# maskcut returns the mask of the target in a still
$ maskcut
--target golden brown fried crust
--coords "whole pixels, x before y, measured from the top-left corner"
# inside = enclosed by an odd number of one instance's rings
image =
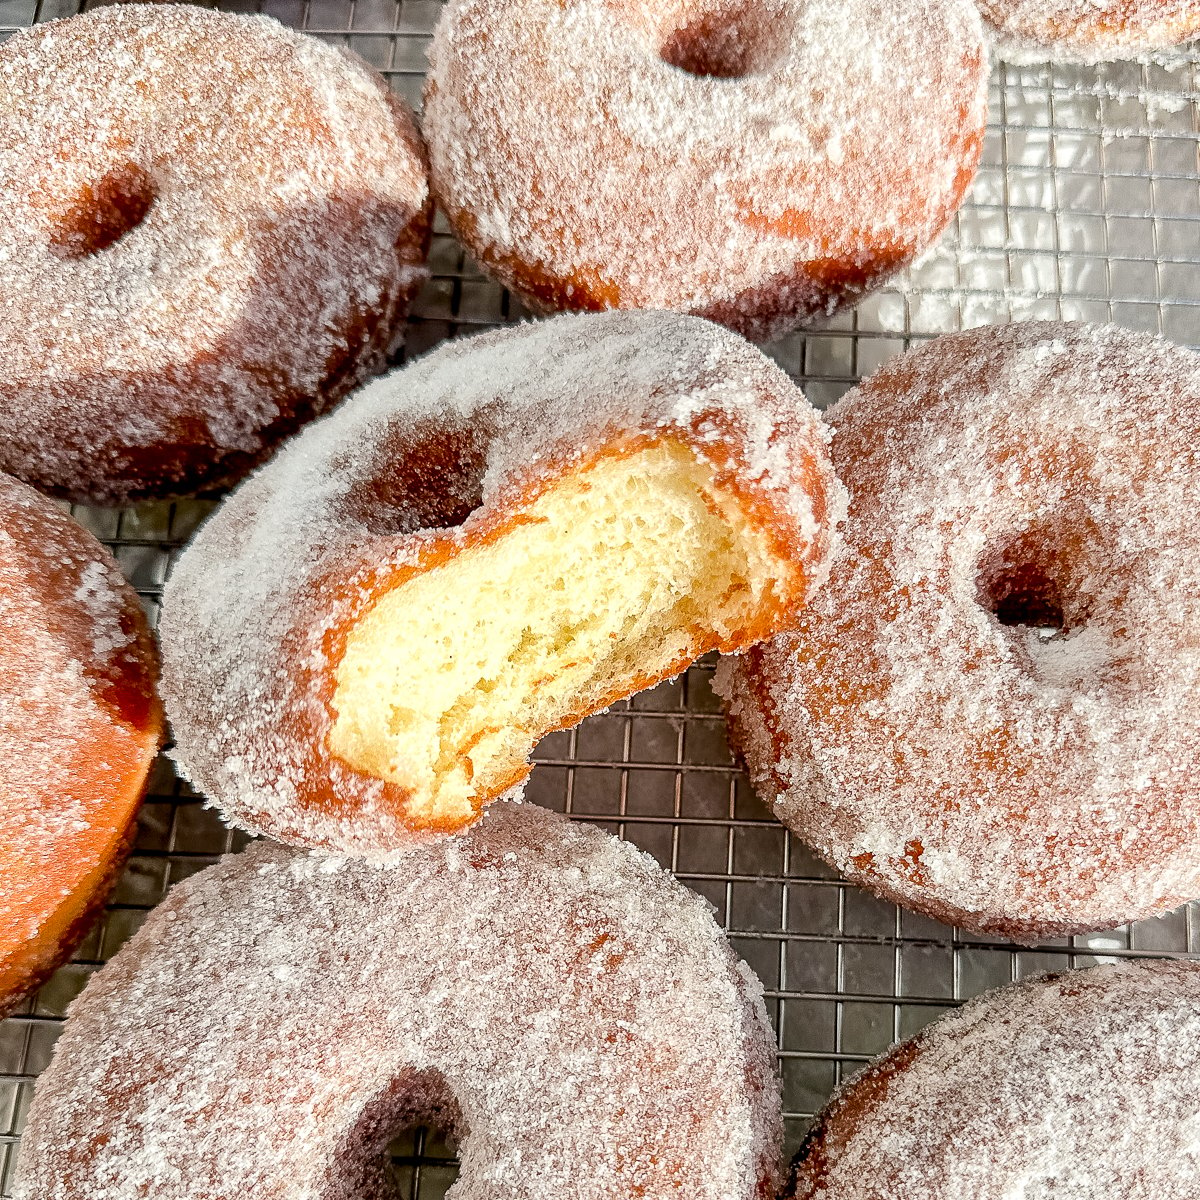
[[[42,946],[38,957],[30,962],[13,989],[0,996],[0,1017],[5,1016],[36,991],[67,961],[100,917],[113,893],[135,844],[138,830],[138,815],[146,790],[144,785],[137,805],[107,865],[105,874],[84,908],[54,943]]]
[[[337,621],[329,622],[326,608],[308,618],[316,626],[324,626],[322,657],[329,669],[307,677],[305,689],[321,698],[329,726],[337,718],[333,705],[337,666],[341,662],[350,633],[382,597],[414,575],[434,569],[460,553],[497,542],[522,521],[528,508],[566,474],[585,471],[602,458],[631,456],[661,441],[658,435],[648,434],[607,447],[587,461],[553,465],[510,493],[481,520],[472,520],[440,537],[421,539],[417,563],[375,575],[364,588],[362,574],[353,573],[353,586],[347,586],[342,569],[318,583],[323,606],[336,594]],[[693,649],[661,672],[617,683],[601,702],[569,713],[558,728],[567,729],[625,696],[673,677],[709,650],[732,654],[762,641],[791,622],[796,596],[806,594],[810,581],[806,568],[813,548],[799,546],[795,529],[781,525],[767,496],[748,481],[751,473],[730,442],[713,476],[719,484],[735,494],[757,526],[767,532],[773,552],[792,566],[793,578],[780,580],[773,605],[765,603],[753,622],[722,639],[704,627],[693,627]],[[298,799],[304,806],[332,812],[352,811],[357,804],[352,781],[359,773],[327,749],[324,733],[315,729],[298,739],[308,763]],[[436,818],[423,815],[411,828],[437,833],[453,833],[471,824],[489,802],[526,779],[532,767],[525,763],[482,794],[472,798],[473,812],[459,817]],[[799,482],[812,491],[814,514],[822,528],[829,522],[831,501],[820,461],[812,454],[797,464]],[[399,814],[405,814],[413,794],[394,783],[382,783],[385,801]],[[266,830],[286,837],[288,829],[275,826],[269,813],[261,821]],[[715,445],[696,436],[692,444],[712,457]]]
[[[102,907],[130,850],[152,762],[163,738],[164,720],[156,689],[159,657],[137,597],[106,550],[56,506],[19,482],[0,475],[0,520],[5,532],[0,609],[3,667],[0,688],[7,709],[0,765],[7,806],[0,820],[0,908],[13,925],[0,940],[1,1005],[7,1007],[39,985],[69,954]],[[37,760],[30,764],[30,747],[37,744]]]

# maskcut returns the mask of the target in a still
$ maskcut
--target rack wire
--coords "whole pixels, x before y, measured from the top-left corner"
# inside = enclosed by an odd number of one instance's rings
[[[952,929],[876,900],[839,879],[772,818],[731,761],[707,660],[679,677],[541,743],[529,798],[610,829],[643,847],[712,903],[734,946],[763,980],[777,1034],[790,1151],[837,1082],[876,1053],[986,988],[1042,971],[1131,956],[1200,956],[1200,904],[1119,930],[1025,947]],[[1196,53],[1183,50],[1144,61],[1093,66],[997,64],[993,71],[984,164],[969,198],[943,240],[906,275],[847,314],[767,348],[819,406],[827,405],[889,358],[925,338],[973,325],[1041,317],[1114,322],[1200,348],[1200,134]],[[0,1195],[9,1196],[21,1129],[37,1076],[48,1061],[66,1006],[172,885],[244,843],[175,778],[165,758],[157,765],[134,853],[105,914],[72,959],[0,1029]],[[441,0],[265,0],[216,5],[231,11],[260,11],[363,55],[418,108],[426,50]],[[460,333],[520,319],[521,305],[484,277],[440,224],[430,257],[433,277],[415,304],[401,360]],[[121,511],[71,510],[115,552],[154,621],[169,566],[212,504],[194,500]],[[456,1176],[452,1153],[435,1131],[406,1132],[394,1147],[401,1195],[407,1200],[440,1198]],[[0,41],[21,27],[79,11],[77,0],[0,0]]]

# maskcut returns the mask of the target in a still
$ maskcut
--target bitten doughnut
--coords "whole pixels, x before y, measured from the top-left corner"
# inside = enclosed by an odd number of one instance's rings
[[[787,1200],[1012,1200],[1018,1197],[1061,1200],[1188,1200],[1200,1193],[1200,1104],[1195,1083],[1200,1074],[1200,963],[1147,961],[1046,976],[983,995],[877,1060],[842,1088],[819,1117],[797,1159]]]
[[[1158,914],[1200,895],[1200,805],[1195,784],[1200,728],[1190,715],[1200,704],[1200,551],[1194,509],[1200,490],[1200,357],[1163,341],[1111,327],[1035,322],[952,335],[893,361],[832,409],[835,464],[852,497],[844,550],[825,589],[792,632],[720,669],[717,686],[732,703],[733,730],[755,779],[783,821],[851,880],[947,923],[1024,938],[1104,928]]]
[[[156,657],[140,604],[107,551],[68,516],[24,484],[0,474],[0,797],[0,1013],[33,989],[65,959],[84,934],[124,862],[150,767],[162,737],[162,718],[155,691]]]
[[[985,125],[987,70],[982,23],[971,0],[477,0],[450,0],[434,33],[423,117],[436,193],[459,238],[491,274],[537,309],[665,308],[705,316],[761,341],[863,296],[935,240],[959,205],[978,165]]]
[[[1084,59],[1134,55],[1170,47],[1200,35],[1200,2],[1196,0],[978,0],[980,10],[1006,50],[1040,51]]]
[[[781,1110],[772,1034],[758,981],[732,953],[708,906],[631,845],[542,809],[501,803],[464,837],[421,848],[387,871],[360,859],[320,857],[262,841],[179,885],[73,1005],[51,1065],[39,1082],[23,1139],[14,1196],[22,1200],[227,1200],[383,1199],[396,1196],[386,1151],[391,1136],[427,1120],[454,1132],[462,1165],[455,1200],[539,1200],[560,1195],[585,1200],[771,1200],[780,1182]]]
[[[823,578],[844,496],[831,471],[820,419],[783,372],[742,339],[704,321],[658,313],[614,313],[520,326],[449,345],[369,387],[295,441],[225,503],[183,555],[163,597],[164,692],[182,772],[235,823],[291,843],[384,857],[403,853],[406,845],[475,821],[484,804],[524,781],[537,739],[675,673],[708,650],[742,648],[782,627]]]
[[[121,4],[18,32],[0,51],[0,468],[56,495],[103,504],[185,493],[231,481],[267,455],[277,441],[378,369],[424,271],[430,214],[425,153],[409,112],[365,62],[262,17],[225,14],[184,5]]]

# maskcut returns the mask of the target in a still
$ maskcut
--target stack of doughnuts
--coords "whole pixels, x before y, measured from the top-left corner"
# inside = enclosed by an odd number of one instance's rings
[[[1200,28],[1191,4],[1041,4],[959,0],[449,0],[433,40],[423,143],[412,115],[363,61],[264,19],[178,6],[118,5],[22,33],[0,48],[0,470],[0,537],[0,1012],[28,996],[73,949],[116,882],[164,727],[155,640],[110,554],[43,495],[114,505],[241,483],[181,555],[164,595],[162,691],[181,774],[256,842],[179,885],[78,998],[30,1109],[12,1194],[19,1200],[346,1200],[394,1196],[386,1148],[406,1124],[438,1122],[460,1147],[459,1199],[772,1200],[782,1185],[782,1103],[765,995],[701,900],[621,839],[518,801],[535,743],[717,651],[733,737],[775,814],[853,882],[945,922],[1020,939],[1109,927],[1200,896],[1200,812],[1191,775],[1200,750],[1200,559],[1188,519],[1200,485],[1200,358],[1156,339],[1098,327],[1046,323],[957,334],[900,358],[841,401],[825,426],[790,379],[751,344],[862,297],[932,243],[963,201],[985,130],[986,21],[1005,38],[1099,53],[1178,41]],[[1180,1200],[1200,1191],[1200,964],[1139,963],[1044,978],[982,998],[866,1068],[822,1113],[792,1169],[790,1200],[1045,1196],[1090,1200],[1114,1184],[1102,1151],[1116,1137],[1123,1197]],[[434,195],[466,248],[532,307],[588,310],[453,343],[378,381],[424,271]]]

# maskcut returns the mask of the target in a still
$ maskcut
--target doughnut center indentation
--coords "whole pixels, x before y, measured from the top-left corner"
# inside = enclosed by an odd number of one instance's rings
[[[483,502],[482,491],[486,462],[482,433],[487,422],[481,421],[475,430],[427,424],[403,437],[384,438],[376,447],[372,456],[378,465],[353,492],[347,507],[358,514],[373,535],[384,537],[409,534],[418,529],[458,529]]]
[[[1057,582],[1040,563],[1023,563],[1006,568],[990,579],[987,586],[988,606],[1000,624],[1009,627],[1025,627],[1036,631],[1043,637],[1048,638],[1062,633],[1066,626],[1062,599]]]
[[[156,190],[152,178],[141,168],[131,163],[114,168],[93,183],[85,184],[56,222],[51,240],[54,251],[62,258],[77,259],[94,255],[106,250],[144,222],[156,199]]]
[[[738,0],[722,2],[680,4],[677,23],[664,34],[659,46],[659,57],[666,63],[694,76],[727,79],[741,78],[768,70],[782,58],[787,43],[787,27],[782,12],[776,11],[777,6],[763,0]]]

